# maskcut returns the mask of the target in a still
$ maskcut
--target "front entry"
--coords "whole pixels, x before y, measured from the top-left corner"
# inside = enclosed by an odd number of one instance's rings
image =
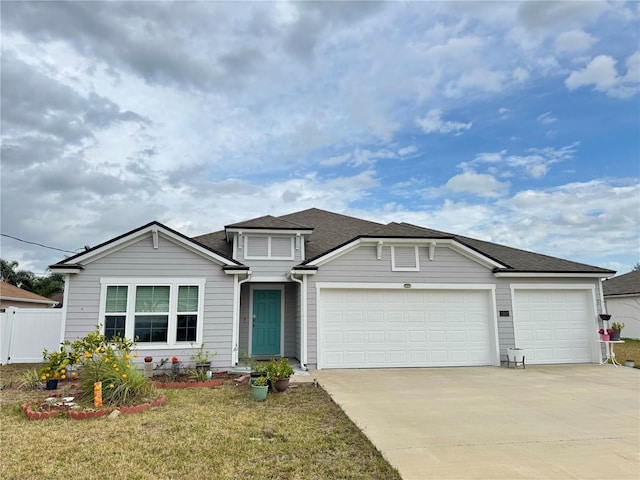
[[[252,356],[279,356],[281,353],[281,290],[253,290],[253,297],[252,328]]]

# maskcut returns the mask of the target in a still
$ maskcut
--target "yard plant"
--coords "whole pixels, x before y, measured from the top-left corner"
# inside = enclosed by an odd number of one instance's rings
[[[5,386],[20,379],[29,364],[21,370],[12,365],[0,367],[0,376],[5,387],[0,392],[0,432],[3,439],[0,443],[0,478],[95,479],[105,478],[105,465],[126,465],[126,468],[110,468],[107,476],[112,479],[175,479],[186,478],[303,480],[346,479],[399,480],[399,475],[322,389],[311,384],[290,388],[286,394],[269,396],[265,402],[253,402],[246,386],[237,386],[231,381],[216,389],[167,389],[167,404],[135,415],[121,415],[112,421],[105,418],[81,421],[59,418],[40,421],[27,421],[18,404],[45,393],[31,390],[15,390]],[[55,455],[43,455],[43,446],[55,445]]]

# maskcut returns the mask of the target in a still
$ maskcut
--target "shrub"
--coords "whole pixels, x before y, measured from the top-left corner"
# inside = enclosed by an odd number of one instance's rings
[[[148,399],[155,394],[155,387],[132,362],[132,357],[136,358],[138,354],[132,353],[135,347],[135,342],[119,337],[113,337],[109,340],[99,331],[100,325],[95,331],[73,342],[66,342],[66,346],[70,348],[76,358],[79,358],[83,366],[79,379],[82,391],[82,400],[88,402],[93,400],[95,382],[102,382],[102,400],[105,405],[125,405],[139,403]]]

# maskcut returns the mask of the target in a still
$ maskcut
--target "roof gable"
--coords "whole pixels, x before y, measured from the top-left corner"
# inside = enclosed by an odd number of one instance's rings
[[[150,234],[155,235],[162,234],[175,242],[196,253],[204,257],[217,262],[225,266],[234,265],[240,265],[240,263],[220,252],[218,252],[208,246],[186,236],[156,221],[154,221],[114,238],[78,254],[69,257],[62,261],[49,267],[55,271],[78,271],[82,269],[84,265],[115,251],[137,242],[141,238]]]

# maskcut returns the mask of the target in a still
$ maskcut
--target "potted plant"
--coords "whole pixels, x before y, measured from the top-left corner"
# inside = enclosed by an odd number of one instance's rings
[[[619,341],[620,339],[620,334],[625,325],[624,323],[612,322],[611,327],[612,332],[610,336],[610,340],[613,341]]]
[[[613,330],[611,329],[604,330],[606,329],[600,327],[599,332],[602,341],[606,342],[610,341],[610,336],[613,332]]]
[[[205,372],[211,370],[211,359],[216,355],[211,353],[204,349],[204,343],[202,343],[196,350],[194,350],[190,358],[194,361],[196,370],[199,370]]]
[[[46,381],[46,390],[53,390],[57,389],[59,379],[64,381],[67,377],[67,367],[71,364],[73,364],[73,359],[63,346],[61,346],[59,351],[54,351],[50,352],[45,348],[43,352],[43,359],[45,364],[40,370],[41,380]]]
[[[507,353],[509,362],[520,363],[524,362],[524,349],[516,347],[510,347],[507,349]]]
[[[251,385],[251,393],[253,400],[258,401],[263,401],[267,398],[268,390],[267,378],[263,376],[260,376],[253,381]]]
[[[294,372],[287,358],[284,357],[279,360],[272,359],[268,366],[267,372],[273,386],[276,391],[282,392],[286,391],[289,386],[289,381]]]

